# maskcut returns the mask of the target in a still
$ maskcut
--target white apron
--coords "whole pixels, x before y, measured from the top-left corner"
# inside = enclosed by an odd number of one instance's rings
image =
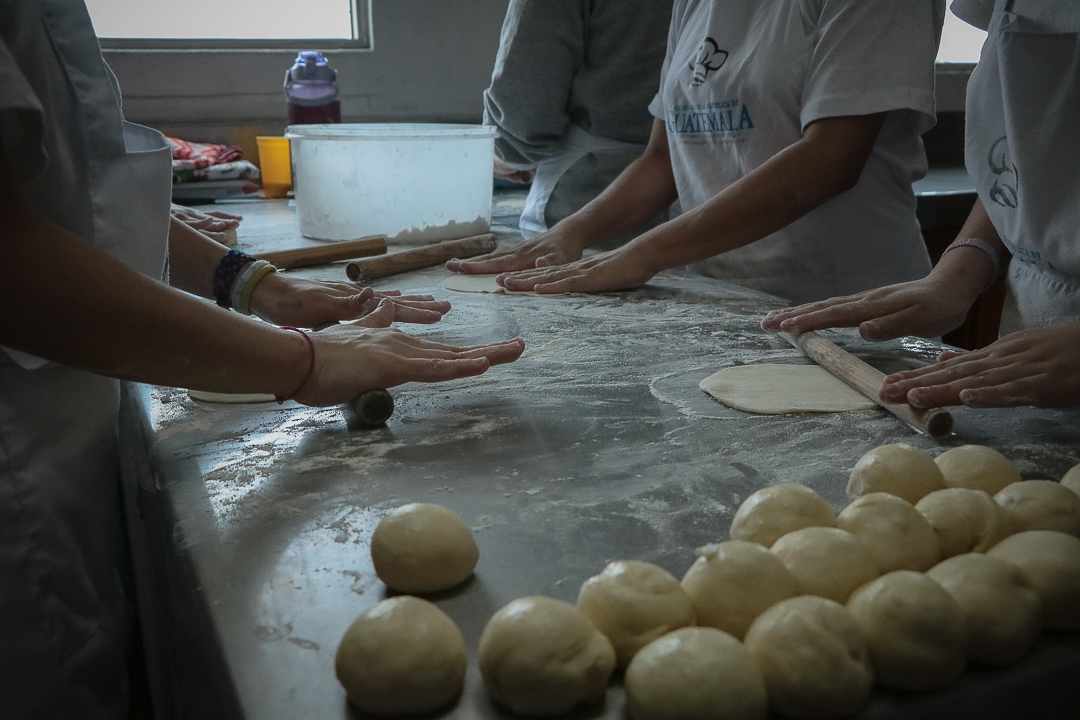
[[[1080,321],[1080,3],[1075,0],[997,0],[982,57],[968,85],[966,163],[995,228],[1013,256],[1008,275],[1010,296],[1002,324],[1003,334],[1024,327],[1040,327]]]
[[[571,125],[564,137],[564,149],[560,154],[544,160],[537,165],[536,173],[519,224],[521,230],[531,235],[548,231],[545,215],[548,202],[558,183],[570,168],[589,153],[621,153],[632,152],[639,155],[645,151],[647,145],[625,142],[593,135],[576,125]]]
[[[117,435],[118,381],[50,363],[32,370],[0,353],[0,637],[4,638],[0,660],[0,718],[34,718],[127,719],[127,659],[131,602],[125,595],[122,577],[127,574],[118,482]],[[53,131],[86,134],[86,189],[92,205],[92,229],[80,229],[84,239],[154,279],[164,275],[171,186],[170,152],[161,134],[122,121],[112,78],[101,57],[85,8],[63,0],[39,0],[46,33],[61,63],[48,71],[63,81],[46,92],[73,92],[77,117],[69,128],[55,122]]]

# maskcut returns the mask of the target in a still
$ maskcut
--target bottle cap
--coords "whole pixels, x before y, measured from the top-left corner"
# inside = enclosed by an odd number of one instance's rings
[[[317,51],[301,51],[297,56],[295,63],[287,72],[285,77],[284,88],[288,100],[293,103],[306,106],[318,106],[338,100],[339,92],[336,82],[336,72],[322,53]]]

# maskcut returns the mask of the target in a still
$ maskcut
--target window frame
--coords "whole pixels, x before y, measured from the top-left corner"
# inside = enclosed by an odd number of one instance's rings
[[[156,38],[117,38],[103,37],[98,40],[102,51],[112,53],[279,53],[284,51],[295,52],[306,50],[331,51],[335,53],[350,52],[371,52],[375,49],[372,28],[372,0],[350,0],[352,8],[352,29],[353,39],[327,38],[247,39]]]

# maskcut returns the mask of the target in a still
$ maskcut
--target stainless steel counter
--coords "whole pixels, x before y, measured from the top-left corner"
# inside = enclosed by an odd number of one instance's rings
[[[681,578],[701,544],[725,539],[735,508],[754,490],[775,483],[800,481],[841,509],[848,472],[862,454],[881,443],[905,441],[938,453],[943,447],[880,410],[830,415],[752,416],[722,407],[697,389],[698,380],[731,363],[804,362],[797,351],[757,328],[760,316],[780,303],[768,296],[682,273],[666,272],[638,291],[597,296],[544,297],[460,294],[439,287],[447,272],[438,267],[387,279],[380,287],[430,293],[453,302],[453,311],[438,325],[409,329],[449,343],[476,344],[522,335],[528,343],[526,357],[476,378],[432,386],[413,384],[394,389],[397,411],[384,429],[350,431],[338,410],[269,405],[223,406],[192,402],[182,391],[139,386],[126,396],[126,474],[145,627],[158,696],[182,718],[239,717],[259,720],[352,717],[333,672],[333,656],[343,631],[357,614],[386,595],[371,566],[367,540],[383,512],[404,502],[434,502],[455,510],[472,527],[482,554],[474,579],[435,600],[462,627],[471,653],[464,697],[438,718],[508,717],[486,697],[474,663],[477,640],[490,614],[513,598],[540,593],[574,602],[580,583],[616,558],[654,561]],[[1003,671],[976,670],[948,692],[908,697],[879,691],[864,718],[997,717],[1080,715],[1080,638],[1046,635],[1029,659]],[[1058,477],[1080,458],[1080,411],[960,410],[950,446],[970,442],[992,445],[1016,461],[1025,477]],[[849,332],[830,336],[887,370],[931,359],[938,346],[918,339],[871,346]],[[291,213],[282,202],[232,207],[245,215],[240,241],[258,241],[259,232],[288,241]],[[495,213],[503,239],[512,239],[511,217],[521,197],[505,193]],[[614,683],[604,706],[581,715],[624,718],[622,689]],[[306,273],[310,276],[344,278],[340,265]]]

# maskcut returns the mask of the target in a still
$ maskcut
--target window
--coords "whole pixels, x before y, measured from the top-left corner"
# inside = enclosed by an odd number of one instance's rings
[[[986,32],[973,27],[957,17],[951,11],[952,0],[948,3],[949,9],[946,13],[937,60],[937,63],[973,65],[978,62],[982,46],[987,36]]]
[[[86,4],[104,49],[115,50],[283,50],[303,49],[370,50],[372,46],[369,0],[210,0],[86,0]]]

